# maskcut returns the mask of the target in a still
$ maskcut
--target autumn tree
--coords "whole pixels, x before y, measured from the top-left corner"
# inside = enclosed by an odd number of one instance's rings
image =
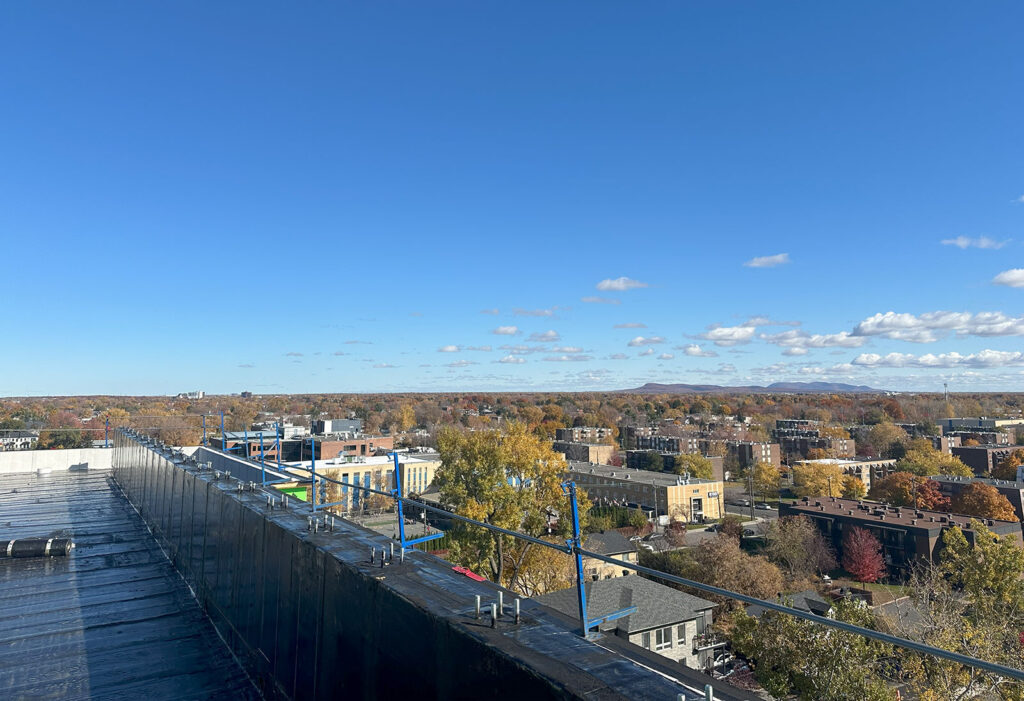
[[[827,628],[812,622],[774,611],[766,611],[756,618],[745,614],[738,614],[731,638],[734,649],[741,655],[751,661],[755,677],[772,696],[779,699],[795,697],[815,701],[889,701],[897,696],[881,678],[884,662],[891,654],[888,646],[855,634]],[[834,617],[839,620],[868,628],[876,626],[871,612],[847,600],[838,600],[834,606]]]
[[[1024,463],[1024,449],[1018,449],[1006,456],[992,472],[992,476],[997,479],[1006,480],[1017,480],[1017,468]]]
[[[793,469],[794,492],[800,497],[838,496],[841,492],[843,474],[841,468],[835,463],[811,463],[805,462],[796,464]]]
[[[873,426],[858,446],[864,455],[874,455],[885,458],[901,458],[909,439],[907,433],[901,428],[890,422],[882,422]]]
[[[962,462],[959,458],[935,449],[927,439],[919,439],[912,442],[902,458],[897,463],[897,470],[924,476],[943,475],[952,475],[969,477],[973,476],[973,471]]]
[[[853,475],[845,475],[842,481],[842,498],[848,499],[861,500],[866,494],[867,488],[861,479]]]
[[[881,545],[877,538],[866,529],[856,527],[847,531],[843,539],[843,549],[842,566],[848,572],[859,582],[875,582],[885,576],[886,568]]]
[[[791,580],[801,582],[827,572],[836,566],[835,556],[832,548],[812,521],[804,516],[781,517],[771,522],[765,536],[764,555],[783,570]]]
[[[1024,659],[1021,631],[1024,626],[1024,553],[1013,538],[996,536],[980,522],[972,521],[973,544],[958,526],[943,532],[943,547],[938,565],[926,561],[918,563],[912,571],[909,589],[911,599],[907,606],[899,606],[887,620],[888,630],[903,637],[975,658],[1020,668]],[[907,654],[900,660],[899,677],[917,697],[924,699],[1024,698],[1024,684],[1013,679],[931,656]]]
[[[781,474],[779,470],[775,465],[765,462],[759,462],[754,465],[752,478],[755,492],[761,495],[762,500],[772,497],[778,497],[781,478]]]
[[[640,552],[640,564],[664,572],[695,581],[732,590],[739,593],[758,598],[774,598],[783,589],[783,578],[779,568],[762,557],[748,554],[742,550],[737,540],[720,535],[703,541],[694,548],[663,553]],[[725,607],[734,607],[738,605],[735,600],[694,590],[687,591],[715,601]],[[687,590],[685,586],[666,583],[678,589]]]
[[[692,477],[703,479],[713,479],[713,467],[711,461],[707,458],[695,453],[692,454],[686,453],[674,456],[674,461],[673,472],[680,475],[688,473]]]
[[[952,500],[952,508],[955,512],[985,519],[992,519],[1015,522],[1019,520],[1012,506],[1006,497],[999,492],[996,488],[981,482],[972,482],[964,487]]]
[[[868,493],[869,498],[895,506],[911,506],[918,509],[943,511],[949,509],[949,501],[940,491],[938,482],[907,472],[895,472],[885,477],[874,481]]]
[[[553,515],[570,513],[570,503],[561,486],[566,467],[565,460],[521,423],[512,423],[504,430],[464,432],[448,427],[439,432],[437,440],[442,463],[435,476],[442,503],[461,515],[508,529],[521,531],[536,537],[546,535]],[[510,562],[505,552],[511,538],[482,528],[459,523],[453,528],[450,558],[473,569],[486,568],[494,581],[505,585],[523,578],[518,569],[527,565],[530,548],[524,548],[517,561]],[[583,490],[578,490],[579,512],[584,524],[591,505]],[[568,517],[557,520],[558,535],[567,536],[571,526]]]

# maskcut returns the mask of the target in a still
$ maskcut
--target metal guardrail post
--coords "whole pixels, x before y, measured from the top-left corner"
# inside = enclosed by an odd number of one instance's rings
[[[262,485],[266,486],[266,466],[265,462],[264,439],[262,430],[259,434],[260,446],[260,461],[261,465]]]
[[[576,570],[576,580],[579,611],[583,637],[587,637],[588,633],[587,604],[585,586],[583,575],[582,557],[580,553],[581,546],[580,527],[575,481],[570,480],[562,484],[563,492],[569,496],[571,508],[572,528],[573,528],[572,537],[565,542],[571,547],[574,555]]]
[[[315,439],[311,437],[310,439],[311,451],[311,498],[312,512],[315,513],[317,509],[317,482],[315,456]]]

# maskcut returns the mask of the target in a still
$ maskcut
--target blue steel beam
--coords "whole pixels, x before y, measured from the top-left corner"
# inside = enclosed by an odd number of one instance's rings
[[[437,533],[421,537],[406,541],[404,541],[403,546],[404,547],[415,545],[424,542],[441,538],[446,534],[442,532]]]

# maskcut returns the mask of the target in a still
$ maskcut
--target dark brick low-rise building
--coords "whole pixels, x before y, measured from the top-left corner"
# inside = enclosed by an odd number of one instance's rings
[[[976,475],[981,476],[991,473],[1005,458],[1018,449],[1024,449],[1022,445],[1004,445],[989,444],[973,446],[960,446],[951,448],[952,455],[958,458],[974,471]]]
[[[929,559],[936,562],[943,546],[941,537],[944,531],[955,526],[960,527],[969,541],[973,543],[974,533],[970,527],[972,517],[938,512],[888,506],[877,503],[828,497],[810,499],[806,497],[794,504],[780,504],[780,516],[802,515],[812,520],[834,546],[838,559],[842,559],[843,537],[846,532],[855,527],[864,528],[873,534],[883,546],[883,552],[890,577],[903,578],[914,561]],[[989,520],[982,521],[994,533],[1021,541],[1021,528],[1018,522]]]
[[[1012,480],[1005,480],[981,478],[973,478],[953,476],[933,476],[929,479],[938,482],[941,494],[951,499],[959,495],[967,486],[973,483],[982,483],[993,487],[1001,494],[1006,497],[1019,519],[1024,523],[1024,482]]]

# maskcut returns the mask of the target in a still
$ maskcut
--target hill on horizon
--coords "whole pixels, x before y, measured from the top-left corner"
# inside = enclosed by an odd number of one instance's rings
[[[746,393],[764,393],[777,392],[800,393],[876,393],[885,391],[865,386],[826,382],[777,382],[766,386],[735,386],[679,384],[648,383],[638,388],[632,389],[616,390],[623,393],[678,394]]]

